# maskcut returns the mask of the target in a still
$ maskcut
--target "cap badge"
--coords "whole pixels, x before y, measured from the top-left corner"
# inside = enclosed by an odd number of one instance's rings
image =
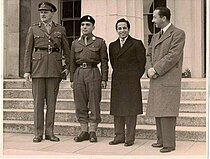
[[[90,19],[90,17],[88,16],[89,21]]]
[[[43,8],[45,7],[45,4],[43,2],[40,7]]]

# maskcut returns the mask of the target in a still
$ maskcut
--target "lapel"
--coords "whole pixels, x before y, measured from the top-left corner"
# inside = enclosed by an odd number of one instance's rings
[[[172,23],[171,25],[161,37],[162,38],[159,38],[160,34],[160,32],[157,33],[155,39],[155,46],[156,46],[165,40],[169,37],[170,37],[172,32],[173,32],[175,27],[174,26]]]
[[[130,38],[130,34],[127,39],[122,48],[120,46],[120,41],[118,38],[118,44],[120,49],[119,50],[118,57],[125,53],[127,49],[133,45],[133,41],[131,37]]]

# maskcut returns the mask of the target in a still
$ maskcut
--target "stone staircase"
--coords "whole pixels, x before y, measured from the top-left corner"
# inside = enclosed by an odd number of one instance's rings
[[[176,134],[177,140],[194,141],[206,141],[206,94],[206,79],[201,78],[197,79],[189,78],[191,79],[183,78],[182,81],[182,88],[180,112],[179,116],[177,120]],[[3,116],[4,132],[33,133],[33,102],[31,90],[31,82],[27,82],[23,79],[5,79],[4,82],[3,102],[4,104],[3,109],[4,111]],[[70,84],[67,80],[61,82],[60,89],[58,96],[55,120],[55,134],[66,135],[70,135],[74,136],[78,134],[80,130],[79,125],[76,119],[74,108],[73,93],[72,89],[70,88]],[[109,115],[110,84],[110,80],[108,83],[108,88],[104,90],[102,94],[101,111],[102,121],[99,125],[97,133],[98,136],[109,137],[114,137],[113,120],[113,116]],[[136,138],[151,139],[156,139],[155,122],[154,118],[146,117],[144,112],[144,114],[138,116],[136,131]],[[141,79],[142,86],[144,110],[145,113],[147,104],[147,100],[149,89],[149,79]]]

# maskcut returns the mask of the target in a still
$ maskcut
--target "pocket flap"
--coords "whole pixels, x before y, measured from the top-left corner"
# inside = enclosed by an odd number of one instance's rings
[[[75,52],[81,52],[83,49],[84,48],[75,48]]]
[[[97,52],[95,51],[99,51],[99,48],[91,47],[90,46],[89,50]]]

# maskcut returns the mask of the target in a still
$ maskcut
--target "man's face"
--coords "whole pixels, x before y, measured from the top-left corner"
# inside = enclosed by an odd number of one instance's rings
[[[164,18],[161,18],[159,14],[159,10],[154,10],[153,15],[152,23],[153,22],[154,22],[156,27],[159,28],[163,28],[163,22],[164,24],[163,19]]]
[[[129,30],[126,22],[119,22],[117,25],[117,32],[119,36],[119,38],[123,38],[122,39],[126,38],[129,34],[129,31],[131,30]]]
[[[91,22],[85,21],[81,23],[81,30],[83,35],[88,35],[92,34],[92,30],[93,31],[95,27],[94,26]]]
[[[49,11],[45,10],[41,10],[40,13],[40,18],[42,22],[48,23],[52,21],[52,19],[54,12]]]

